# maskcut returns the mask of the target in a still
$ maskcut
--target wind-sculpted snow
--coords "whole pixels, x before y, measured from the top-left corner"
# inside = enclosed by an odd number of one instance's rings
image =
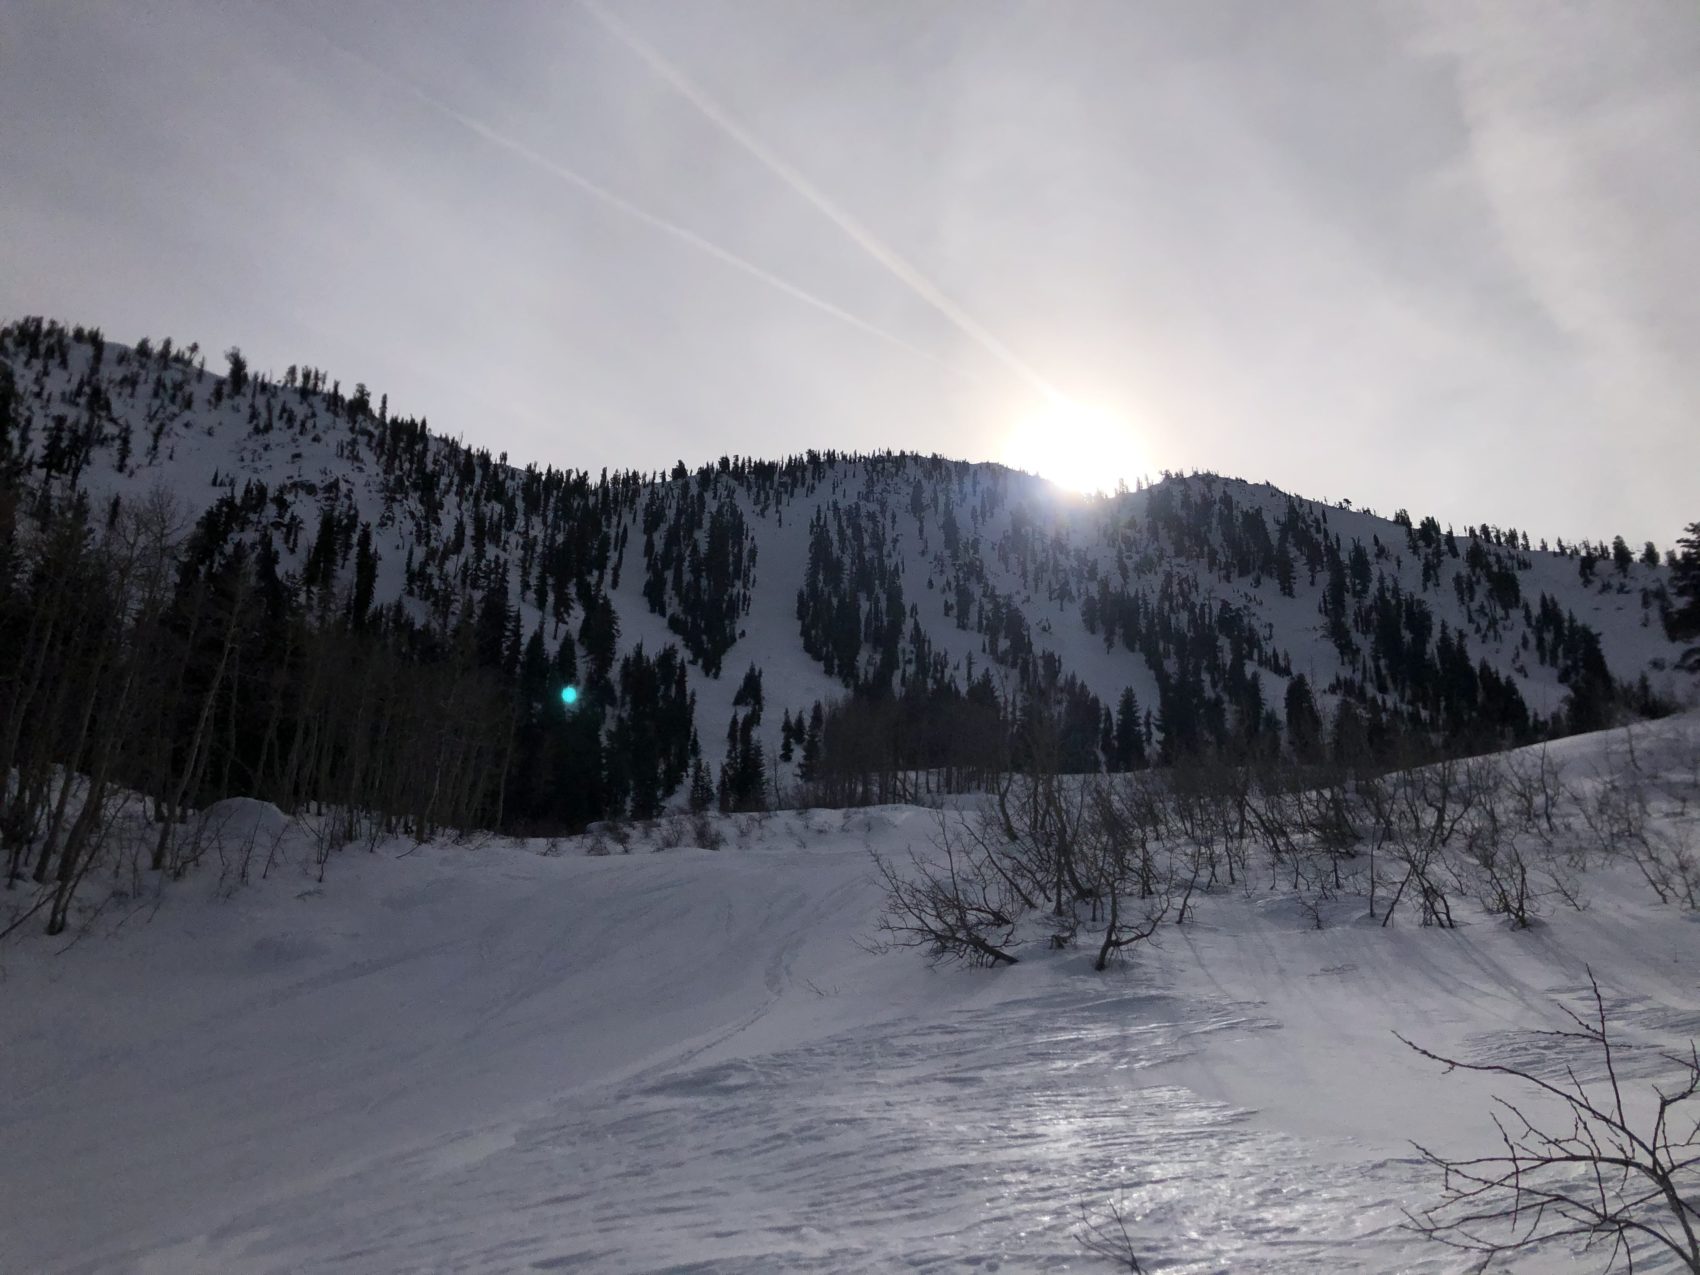
[[[1346,1147],[1325,1158],[1292,1136],[1261,1129],[1243,1112],[1141,1076],[1156,1061],[1184,1059],[1189,1034],[1275,1026],[1119,989],[1111,995],[1084,987],[1060,1000],[1053,995],[839,1036],[768,1056],[686,1066],[579,1097],[542,1116],[467,1142],[438,1144],[381,1160],[298,1199],[233,1220],[218,1236],[168,1258],[241,1268],[714,1270],[1008,1269],[1079,1268],[1067,1231],[1077,1205],[1113,1191],[1141,1216],[1151,1261],[1179,1271],[1232,1269],[1274,1248],[1280,1270],[1373,1270],[1385,1256],[1351,1250],[1396,1219],[1397,1166],[1369,1163]],[[366,1205],[376,1192],[390,1202],[374,1214]]]
[[[889,807],[714,821],[725,849],[659,848],[692,826],[683,819],[608,855],[609,838],[454,846],[388,842],[344,850],[321,886],[306,832],[286,826],[267,877],[233,893],[199,877],[105,905],[75,942],[32,937],[1,950],[5,1085],[0,1091],[0,1270],[198,1272],[1111,1270],[1077,1243],[1081,1217],[1120,1206],[1145,1269],[1166,1272],[1461,1271],[1463,1263],[1400,1225],[1440,1189],[1407,1140],[1466,1153],[1486,1146],[1492,1082],[1443,1070],[1404,1048],[1394,1032],[1468,1061],[1587,1072],[1593,1061],[1539,1036],[1584,1002],[1591,967],[1622,1035],[1621,1075],[1638,1085],[1663,1075],[1658,1055],[1700,1032],[1700,935],[1688,911],[1658,904],[1627,867],[1589,872],[1586,908],[1520,931],[1473,909],[1455,931],[1366,920],[1361,898],[1338,896],[1316,918],[1265,880],[1204,894],[1121,967],[1094,975],[1088,949],[1023,949],[1021,964],[996,971],[930,965],[918,951],[869,951],[881,902],[869,855],[926,851],[937,815]],[[276,811],[239,803],[219,812],[238,836],[275,834]],[[1573,767],[1603,762],[1611,745],[1599,737],[1565,746]],[[1549,1249],[1514,1270],[1597,1270]]]

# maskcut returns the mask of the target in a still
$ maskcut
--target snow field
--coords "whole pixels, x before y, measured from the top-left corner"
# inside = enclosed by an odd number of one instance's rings
[[[299,830],[271,876],[224,898],[205,875],[105,909],[78,941],[32,939],[0,949],[0,1270],[154,1272],[1112,1270],[1075,1241],[1081,1213],[1120,1200],[1148,1271],[1462,1271],[1464,1259],[1401,1229],[1402,1211],[1437,1199],[1439,1185],[1407,1140],[1454,1153],[1485,1150],[1490,1095],[1513,1090],[1430,1064],[1398,1043],[1394,1031],[1454,1057],[1556,1067],[1567,1061],[1534,1035],[1585,1003],[1588,967],[1601,979],[1630,1077],[1662,1075],[1654,1052],[1700,1034],[1700,933],[1694,914],[1657,904],[1627,864],[1586,874],[1587,908],[1517,932],[1469,907],[1456,931],[1366,921],[1361,898],[1328,903],[1323,930],[1267,879],[1195,899],[1196,913],[1107,975],[1092,974],[1089,942],[996,971],[929,965],[920,953],[868,951],[881,901],[868,850],[899,857],[930,842],[933,812],[894,807],[719,820],[726,848],[653,850],[640,836],[629,854],[585,855],[586,841],[345,848],[318,886]],[[1579,778],[1622,741],[1592,736],[1555,749]],[[253,802],[224,812],[231,827],[275,828],[277,812]],[[1551,1250],[1515,1270],[1600,1269]]]

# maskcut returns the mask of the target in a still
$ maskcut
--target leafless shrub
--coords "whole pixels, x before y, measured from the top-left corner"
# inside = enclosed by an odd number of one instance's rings
[[[1293,896],[1300,909],[1310,922],[1313,930],[1322,930],[1325,926],[1325,905],[1332,901],[1338,891],[1337,858],[1321,850],[1297,855],[1290,860],[1293,873]]]
[[[1167,808],[1175,839],[1183,845],[1191,885],[1212,889],[1224,875],[1229,885],[1237,882],[1236,870],[1242,866],[1252,824],[1249,811],[1250,769],[1196,760],[1174,771],[1172,796]],[[1184,905],[1177,920],[1186,919]]]
[[[1097,1211],[1089,1211],[1084,1204],[1080,1205],[1081,1223],[1074,1237],[1088,1252],[1107,1259],[1136,1275],[1144,1273],[1128,1228],[1128,1220],[1124,1203],[1119,1200],[1106,1201]]]
[[[1644,877],[1662,903],[1676,902],[1690,910],[1700,910],[1700,855],[1695,846],[1696,834],[1692,823],[1673,821],[1650,833],[1635,859]]]
[[[1266,787],[1259,799],[1250,805],[1250,815],[1253,827],[1266,853],[1272,876],[1301,851],[1301,842],[1305,835],[1304,793],[1276,787]]]
[[[1485,762],[1495,773],[1483,807],[1489,818],[1475,817],[1471,831],[1477,834],[1471,853],[1488,886],[1488,910],[1511,917],[1519,926],[1527,926],[1534,909],[1517,906],[1520,894],[1531,904],[1554,898],[1579,911],[1583,906],[1577,877],[1586,865],[1586,855],[1576,853],[1575,813],[1579,799],[1576,790],[1565,782],[1561,768],[1544,746],[1537,751],[1514,752]],[[1492,836],[1479,836],[1485,821]]]
[[[1520,1106],[1498,1096],[1493,1120],[1502,1149],[1497,1154],[1468,1158],[1446,1157],[1417,1144],[1419,1155],[1443,1174],[1443,1197],[1438,1204],[1407,1217],[1409,1226],[1430,1239],[1481,1257],[1480,1271],[1501,1256],[1527,1253],[1553,1241],[1580,1238],[1588,1248],[1606,1247],[1608,1270],[1634,1270],[1638,1253],[1673,1256],[1683,1269],[1700,1273],[1700,1121],[1681,1109],[1700,1093],[1700,1057],[1692,1040],[1685,1054],[1660,1055],[1681,1071],[1680,1081],[1671,1089],[1653,1088],[1657,1111],[1639,1127],[1628,1112],[1600,988],[1589,971],[1595,1012],[1586,1019],[1566,1009],[1575,1028],[1542,1034],[1562,1045],[1582,1044],[1599,1055],[1605,1076],[1592,1090],[1567,1066],[1563,1082],[1551,1082],[1515,1066],[1463,1062],[1437,1054],[1400,1037],[1412,1050],[1448,1069],[1511,1077],[1562,1104],[1566,1127],[1555,1133],[1536,1125]]]
[[[1372,920],[1377,916],[1377,894],[1387,856],[1399,826],[1400,803],[1397,799],[1398,784],[1394,775],[1363,776],[1355,783],[1354,794],[1361,808],[1364,833],[1363,847],[1367,857],[1367,886],[1369,915]]]
[[[364,846],[368,853],[376,853],[378,847],[391,833],[390,821],[379,811],[363,808],[356,808],[356,815],[358,831],[357,838]]]
[[[1089,816],[1081,825],[1080,847],[1089,890],[1092,921],[1104,926],[1094,969],[1102,971],[1125,950],[1150,938],[1171,910],[1170,879],[1159,865],[1154,842],[1163,825],[1161,805],[1151,784],[1141,776],[1130,774],[1092,784],[1088,792]]]
[[[1300,791],[1296,796],[1298,826],[1306,832],[1317,847],[1337,860],[1355,857],[1364,838],[1360,808],[1353,798],[1344,773],[1329,774],[1324,783],[1313,789]]]
[[[1677,817],[1689,818],[1695,805],[1700,803],[1700,731],[1689,730],[1682,732],[1669,742],[1660,773],[1661,790],[1673,806]]]
[[[647,826],[653,842],[653,849],[657,852],[679,848],[685,844],[687,839],[687,827],[683,820],[675,818],[655,820]]]
[[[910,850],[907,871],[874,852],[873,858],[885,889],[886,904],[876,926],[883,937],[876,946],[881,950],[897,947],[926,947],[937,959],[962,960],[975,965],[1017,964],[1018,958],[1010,951],[1018,914],[1004,880],[981,859],[949,838],[940,838],[936,858],[924,859]]]
[[[702,848],[716,851],[722,849],[725,843],[725,838],[718,823],[706,813],[700,813],[693,816],[691,822],[693,838],[696,844]]]
[[[1575,807],[1575,793],[1565,782],[1560,768],[1544,744],[1538,751],[1510,753],[1498,760],[1501,788],[1508,810],[1521,830],[1537,838],[1548,849],[1554,849],[1569,837],[1571,830],[1570,812]]]
[[[261,880],[268,879],[271,872],[277,863],[278,853],[282,846],[284,838],[281,833],[272,839],[267,851],[266,860],[261,872]]]
[[[1471,858],[1478,899],[1487,913],[1506,917],[1515,929],[1528,929],[1540,915],[1539,900],[1542,893],[1532,881],[1529,863],[1521,848],[1514,841],[1504,843],[1485,841],[1471,847]]]
[[[1502,803],[1507,791],[1497,780],[1503,771],[1492,771],[1495,779],[1488,784],[1482,799],[1467,813],[1461,828],[1463,857],[1459,874],[1467,880],[1486,912],[1507,917],[1515,928],[1528,928],[1539,915],[1540,901],[1546,892],[1541,887],[1541,865],[1525,850],[1517,820],[1508,817]]]
[[[1463,824],[1477,813],[1482,803],[1491,801],[1496,772],[1489,763],[1448,760],[1388,776],[1384,797],[1387,803],[1379,815],[1385,819],[1386,846],[1394,860],[1399,881],[1381,924],[1390,924],[1402,899],[1411,891],[1419,903],[1421,924],[1452,928],[1455,924],[1450,897],[1462,882],[1450,852]]]
[[[1068,914],[1072,901],[1088,899],[1092,890],[1081,875],[1080,846],[1090,785],[1049,771],[1008,777],[998,790],[996,811],[973,821],[965,833],[1029,908],[1047,900],[1055,916]]]
[[[1676,903],[1691,909],[1700,908],[1700,853],[1696,853],[1694,823],[1678,809],[1655,811],[1649,777],[1643,769],[1631,735],[1624,764],[1600,776],[1591,795],[1579,803],[1579,814],[1591,848],[1602,860],[1629,858],[1661,903]]]
[[[1646,840],[1649,806],[1646,790],[1633,771],[1618,770],[1601,773],[1590,792],[1578,800],[1578,813],[1588,847],[1600,861],[1613,861],[1627,853],[1632,855]]]
[[[234,838],[227,836],[229,817],[219,820],[213,837],[219,868],[217,891],[221,897],[227,898],[248,881],[248,871],[259,834],[258,821],[249,828],[245,836]]]
[[[321,885],[324,881],[328,863],[334,852],[355,840],[355,831],[346,817],[338,810],[327,810],[307,824],[313,851],[313,864],[316,870],[316,879]]]
[[[729,823],[740,843],[746,844],[761,831],[765,824],[765,815],[758,813],[743,813],[734,815],[730,818]]]

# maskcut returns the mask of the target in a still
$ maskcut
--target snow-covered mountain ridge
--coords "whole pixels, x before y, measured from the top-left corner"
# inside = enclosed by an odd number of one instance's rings
[[[334,604],[361,622],[477,632],[483,658],[515,675],[530,654],[572,680],[613,684],[621,656],[682,647],[700,740],[717,740],[753,665],[770,711],[756,726],[772,758],[784,723],[837,696],[980,698],[1008,705],[1034,686],[1054,689],[1075,767],[1109,765],[1286,733],[1294,746],[1292,685],[1302,677],[1326,734],[1348,702],[1371,735],[1401,728],[1510,741],[1560,727],[1595,727],[1625,706],[1692,696],[1661,624],[1669,570],[1650,552],[1531,548],[1527,533],[1390,519],[1215,475],[1174,476],[1143,490],[1084,500],[1002,467],[910,455],[807,454],[773,462],[730,457],[691,473],[590,475],[524,466],[430,433],[426,420],[398,419],[361,384],[349,393],[321,372],[292,366],[278,379],[251,372],[239,355],[216,375],[195,346],[119,346],[88,330],[28,319],[0,331],[0,463],[52,500],[84,494],[97,517],[164,489],[205,532],[210,556],[239,541],[272,561],[284,589]],[[911,763],[939,763],[918,745]]]

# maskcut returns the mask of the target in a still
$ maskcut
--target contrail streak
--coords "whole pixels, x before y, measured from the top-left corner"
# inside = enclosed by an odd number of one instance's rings
[[[1050,401],[1061,401],[1062,395],[1000,340],[942,292],[928,278],[827,197],[803,175],[765,145],[642,38],[610,14],[597,0],[578,0],[599,23],[700,112],[843,231],[854,242],[915,293]]]
[[[397,87],[431,109],[453,121],[493,145],[512,153],[600,202],[701,251],[720,262],[865,333],[927,361],[964,380],[984,386],[986,380],[802,288],[693,231],[645,209],[612,190],[482,122],[426,91],[420,86],[336,42],[322,32],[316,32],[334,51]]]

